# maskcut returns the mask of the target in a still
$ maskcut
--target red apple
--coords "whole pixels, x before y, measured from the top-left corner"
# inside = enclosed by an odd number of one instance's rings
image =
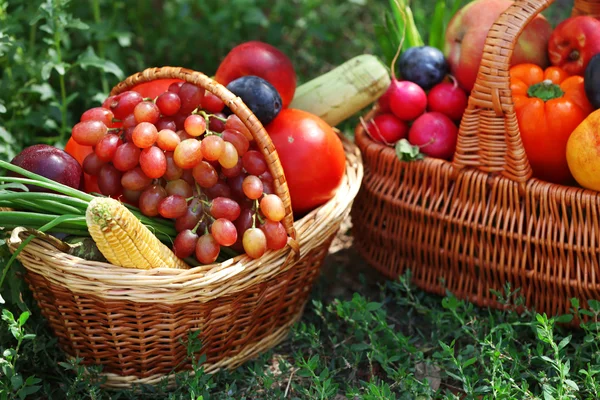
[[[449,22],[446,32],[444,53],[448,60],[451,72],[456,78],[462,88],[469,92],[473,89],[482,58],[485,43],[489,30],[498,17],[514,3],[510,0],[475,0],[462,7]],[[512,56],[511,65],[528,62],[544,67],[548,66],[547,48],[552,29],[550,23],[541,15],[537,15],[527,26],[519,37]]]
[[[578,75],[583,76],[586,68],[591,58],[596,54],[600,53],[600,21],[590,16],[578,16],[565,19],[556,27],[551,36],[548,45],[548,52],[551,64],[562,68],[571,75]]]

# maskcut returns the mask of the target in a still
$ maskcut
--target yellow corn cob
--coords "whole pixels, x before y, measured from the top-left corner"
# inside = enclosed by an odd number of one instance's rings
[[[89,232],[103,255],[111,264],[129,268],[148,269],[160,267],[184,269],[190,268],[184,261],[180,259],[166,246],[132,213],[120,202],[111,198],[98,197],[92,200],[89,204],[86,211],[86,220]]]

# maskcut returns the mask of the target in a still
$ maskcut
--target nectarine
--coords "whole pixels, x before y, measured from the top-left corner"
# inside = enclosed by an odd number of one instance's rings
[[[461,87],[469,92],[473,89],[482,58],[486,38],[490,29],[499,16],[514,2],[510,0],[475,0],[462,7],[449,22],[446,32],[444,53],[448,60],[451,72],[457,79]],[[511,65],[528,62],[536,64],[544,68],[548,65],[547,46],[552,30],[550,23],[541,15],[537,15],[527,26],[519,38],[512,56]]]

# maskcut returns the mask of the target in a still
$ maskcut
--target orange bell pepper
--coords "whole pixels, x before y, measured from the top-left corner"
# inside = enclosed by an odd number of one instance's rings
[[[569,136],[578,125],[591,113],[593,109],[586,96],[584,88],[584,79],[580,76],[569,76],[567,72],[558,67],[552,66],[544,70],[535,64],[517,64],[510,69],[511,89],[522,142],[535,177],[542,180],[560,184],[572,184],[574,181],[567,164],[566,155],[566,147]]]

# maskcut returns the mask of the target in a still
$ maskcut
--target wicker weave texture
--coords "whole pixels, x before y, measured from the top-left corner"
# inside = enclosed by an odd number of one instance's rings
[[[121,388],[142,383],[156,383],[172,372],[189,368],[186,350],[186,340],[191,331],[199,330],[203,346],[201,352],[207,355],[206,371],[236,367],[285,338],[292,324],[300,318],[312,286],[332,241],[349,211],[363,179],[362,160],[357,146],[339,134],[346,154],[346,173],[334,198],[294,222],[291,212],[289,193],[278,156],[264,128],[246,106],[223,87],[202,74],[181,68],[166,67],[146,70],[127,79],[112,91],[117,93],[139,83],[161,78],[180,78],[201,86],[220,96],[251,130],[268,162],[271,173],[277,181],[276,190],[288,206],[286,228],[291,237],[286,247],[277,251],[269,250],[260,259],[252,259],[244,254],[223,262],[184,270],[168,268],[158,268],[147,270],[122,268],[105,263],[84,260],[61,251],[55,242],[42,235],[31,240],[17,257],[27,270],[26,279],[43,314],[57,338],[62,349],[69,355],[83,358],[85,364],[102,365],[107,388]],[[13,253],[31,232],[16,228],[8,242],[9,248]]]
[[[550,1],[515,1],[499,19],[487,38],[486,53],[460,129],[456,156],[452,162],[429,158],[416,162],[400,162],[393,149],[372,140],[360,125],[356,127],[356,142],[361,150],[365,167],[365,179],[352,208],[354,243],[369,263],[388,277],[395,278],[409,268],[416,285],[427,291],[443,295],[446,289],[481,306],[504,307],[489,289],[502,292],[506,283],[519,290],[527,306],[551,314],[570,313],[571,298],[578,297],[586,308],[586,299],[600,299],[600,196],[597,192],[553,184],[534,179],[521,143],[514,108],[508,87],[508,64],[515,38],[525,22],[549,5]],[[366,118],[376,115],[376,108]]]

